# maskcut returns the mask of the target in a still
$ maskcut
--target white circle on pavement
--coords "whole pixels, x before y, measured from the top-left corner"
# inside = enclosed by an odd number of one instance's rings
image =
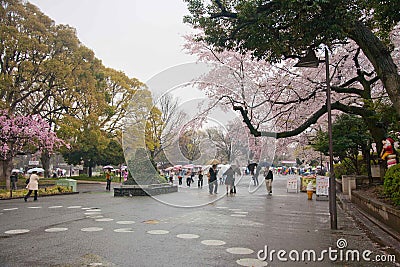
[[[4,233],[8,234],[21,234],[29,232],[31,230],[25,229],[17,229],[13,230],[9,230]]]
[[[105,216],[99,215],[87,215],[86,218],[95,219],[102,218]]]
[[[246,217],[246,215],[244,214],[231,214],[232,217]]]
[[[91,232],[102,231],[103,229],[104,228],[96,227],[89,227],[87,228],[82,228],[81,231],[87,232]]]
[[[52,209],[61,208],[64,206],[50,206],[49,209]]]
[[[117,229],[114,229],[114,232],[123,233],[128,233],[133,232],[135,231],[131,228],[121,228]]]
[[[98,218],[100,219],[96,219],[95,221],[100,222],[105,222],[112,221],[115,219],[109,218]]]
[[[227,243],[221,240],[204,240],[200,242],[203,244],[209,246],[220,246],[225,244]]]
[[[238,254],[242,255],[247,254],[252,254],[254,251],[251,249],[239,247],[232,247],[234,248],[230,248],[226,249],[226,251],[232,254]]]
[[[27,208],[34,209],[40,209],[43,207],[39,206],[32,206]]]
[[[83,206],[70,206],[66,208],[70,209],[78,209],[82,207]]]
[[[177,237],[183,239],[195,239],[200,237],[199,235],[193,234],[178,234]]]
[[[146,232],[149,234],[156,235],[162,235],[167,234],[170,232],[166,230],[151,230]]]
[[[85,212],[84,215],[99,215],[102,213],[98,212]]]
[[[7,211],[16,210],[19,208],[7,208],[3,209],[3,211]]]
[[[46,231],[44,232],[61,232],[66,231],[69,229],[67,228],[49,228],[44,230]]]
[[[248,214],[248,212],[242,211],[236,211],[233,213],[238,214]]]
[[[134,221],[118,221],[115,223],[123,225],[133,224],[136,222]]]
[[[238,264],[242,266],[260,267],[267,266],[268,264],[267,262],[259,260],[260,259],[250,258],[243,258],[245,259],[240,259],[236,261],[237,263]]]

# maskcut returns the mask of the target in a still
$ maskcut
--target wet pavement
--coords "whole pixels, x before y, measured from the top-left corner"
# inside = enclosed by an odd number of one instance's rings
[[[232,196],[224,194],[226,190],[224,185],[219,186],[219,195],[209,195],[207,185],[200,190],[195,183],[191,188],[184,186],[176,193],[161,195],[156,198],[146,197],[113,197],[113,192],[106,192],[104,184],[78,184],[79,194],[41,198],[36,202],[31,201],[26,203],[19,199],[0,202],[0,266],[400,266],[390,262],[377,262],[376,260],[392,261],[387,248],[371,240],[363,228],[358,225],[350,215],[338,208],[338,222],[339,230],[331,231],[327,201],[308,201],[305,193],[286,192],[286,176],[276,176],[273,185],[273,196],[267,196],[264,183],[257,188],[252,183],[249,176],[244,176],[239,182],[236,195]]]

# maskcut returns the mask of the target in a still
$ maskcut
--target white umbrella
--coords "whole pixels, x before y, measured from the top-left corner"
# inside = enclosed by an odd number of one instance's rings
[[[206,164],[208,165],[212,165],[216,164],[217,165],[221,163],[218,159],[213,159],[209,160]]]
[[[186,169],[190,169],[194,168],[194,165],[192,164],[187,164],[189,165],[184,165],[183,168]]]
[[[174,165],[173,168],[174,170],[178,170],[182,168],[182,165]]]
[[[27,173],[30,173],[35,172],[40,173],[44,172],[44,169],[42,168],[37,167],[33,168],[27,171]]]
[[[106,165],[108,166],[104,166],[103,169],[114,169],[114,167],[110,165]]]

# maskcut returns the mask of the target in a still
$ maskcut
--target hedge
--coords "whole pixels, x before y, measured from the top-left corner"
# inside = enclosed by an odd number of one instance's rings
[[[398,165],[393,166],[386,171],[384,178],[384,191],[385,195],[389,197],[393,202],[396,206],[400,206],[400,164],[396,164]]]

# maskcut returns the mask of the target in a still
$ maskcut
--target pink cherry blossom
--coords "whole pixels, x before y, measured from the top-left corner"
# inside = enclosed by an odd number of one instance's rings
[[[4,110],[0,110],[0,159],[4,161],[12,159],[18,152],[37,152],[45,149],[50,152],[52,152],[62,146],[68,146],[65,142],[57,137],[56,133],[52,131],[49,124],[38,115],[30,115],[26,116],[14,115],[10,115]]]

